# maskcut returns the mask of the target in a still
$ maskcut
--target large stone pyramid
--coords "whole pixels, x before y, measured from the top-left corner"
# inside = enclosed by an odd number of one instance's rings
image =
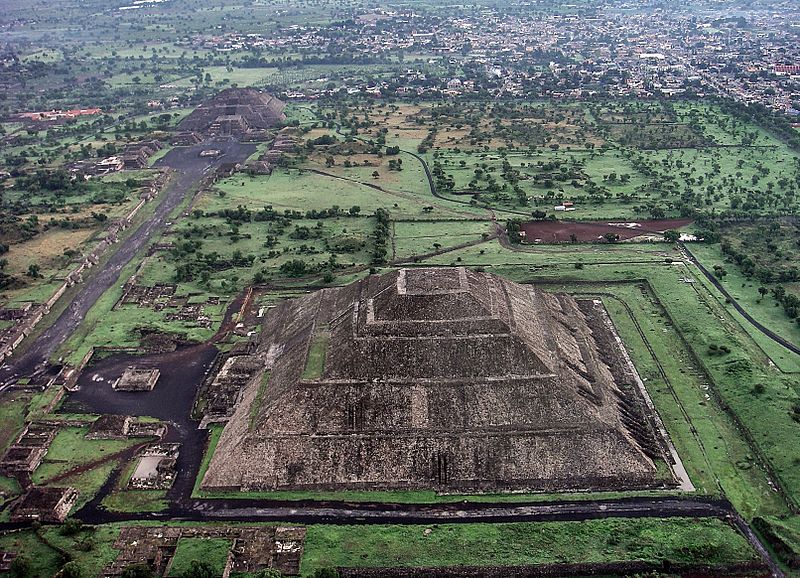
[[[370,277],[344,287],[324,290],[282,303],[265,317],[259,349],[265,368],[249,385],[221,437],[201,486],[206,489],[432,489],[443,492],[646,488],[673,484],[673,477],[655,464],[670,458],[632,367],[600,302],[546,292],[492,275],[460,268],[412,268]]]
[[[226,135],[240,136],[274,127],[281,123],[285,118],[283,111],[285,104],[277,98],[265,92],[250,88],[230,88],[222,91],[209,100],[203,103],[181,121],[178,127],[180,131],[194,131],[215,136]]]

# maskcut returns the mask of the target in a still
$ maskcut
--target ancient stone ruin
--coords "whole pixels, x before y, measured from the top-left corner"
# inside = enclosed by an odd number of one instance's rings
[[[202,104],[189,115],[181,121],[178,127],[179,131],[200,133],[209,136],[232,136],[244,140],[257,140],[268,136],[267,130],[280,124],[285,118],[283,111],[285,104],[270,94],[251,88],[230,88],[220,92],[210,100]]]
[[[112,385],[113,389],[120,391],[132,392],[145,391],[151,391],[155,386],[160,376],[160,370],[156,368],[144,368],[128,367],[123,373]]]
[[[131,416],[106,414],[99,417],[92,423],[85,437],[86,440],[114,439],[118,440],[149,437],[161,438],[166,434],[167,426],[159,422],[145,421],[139,421]]]
[[[78,499],[78,491],[69,487],[62,488],[52,487],[33,487],[23,496],[14,509],[10,519],[15,522],[24,521],[59,522],[63,522]]]
[[[174,554],[181,539],[205,538],[226,539],[230,541],[230,550],[223,576],[227,576],[233,573],[255,573],[265,568],[274,568],[284,576],[298,575],[307,531],[303,527],[269,526],[190,527],[184,526],[127,526],[122,528],[114,547],[119,553],[117,559],[100,573],[103,578],[119,577],[131,564],[145,563],[151,568],[156,576],[169,576]]]
[[[121,440],[129,437],[133,420],[132,416],[118,415],[102,415],[92,423],[85,437],[90,440],[111,439],[116,439]]]
[[[250,381],[222,435],[201,486],[205,489],[257,490],[300,489],[432,489],[443,492],[656,488],[674,485],[673,460],[644,391],[601,302],[548,293],[532,286],[516,284],[494,275],[457,268],[415,268],[367,278],[344,287],[327,289],[283,303],[266,314],[256,353],[262,365]]]
[[[20,474],[32,474],[41,463],[58,431],[58,427],[50,424],[30,422],[23,430],[7,450],[0,460],[0,474],[14,477]]]
[[[173,484],[176,474],[176,465],[180,448],[180,443],[157,443],[147,447],[139,454],[136,466],[128,483],[128,487],[134,489],[169,489]]]

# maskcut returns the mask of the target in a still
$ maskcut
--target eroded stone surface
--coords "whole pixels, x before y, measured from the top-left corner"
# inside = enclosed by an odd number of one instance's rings
[[[444,492],[656,487],[675,482],[668,474],[658,473],[654,458],[670,461],[635,382],[635,373],[614,338],[601,302],[576,300],[565,294],[552,294],[491,275],[460,268],[405,269],[285,302],[267,314],[256,354],[263,359],[263,369],[254,376],[223,433],[202,484],[204,488],[230,488],[246,490],[299,489],[432,489]]]
[[[284,103],[270,94],[251,88],[231,88],[224,90],[208,101],[203,103],[182,121],[179,126],[180,131],[197,132],[210,136],[220,136],[227,135],[239,138],[260,137],[265,130],[276,126],[286,118],[283,113]]]

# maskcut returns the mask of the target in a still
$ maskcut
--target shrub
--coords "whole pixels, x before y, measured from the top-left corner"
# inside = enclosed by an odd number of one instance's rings
[[[315,570],[313,574],[313,578],[339,578],[339,573],[335,568],[328,567],[324,568],[319,568]]]
[[[136,563],[128,566],[124,569],[121,575],[121,578],[154,578],[154,573],[148,564],[144,563]]]

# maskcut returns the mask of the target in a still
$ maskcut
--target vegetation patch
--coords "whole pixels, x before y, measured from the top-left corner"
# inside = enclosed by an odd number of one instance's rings
[[[447,524],[424,526],[309,526],[307,535],[301,574],[309,577],[317,567],[425,567],[471,565],[502,566],[566,562],[599,562],[637,560],[659,562],[666,560],[676,562],[712,564],[754,560],[755,555],[744,537],[721,520],[669,519],[648,519],[632,520],[607,519],[576,522],[486,524]]]
[[[229,551],[231,546],[231,541],[219,538],[180,538],[167,576],[181,577],[188,574],[193,562],[203,562],[209,564],[213,570],[215,576],[221,576],[226,565]]]

